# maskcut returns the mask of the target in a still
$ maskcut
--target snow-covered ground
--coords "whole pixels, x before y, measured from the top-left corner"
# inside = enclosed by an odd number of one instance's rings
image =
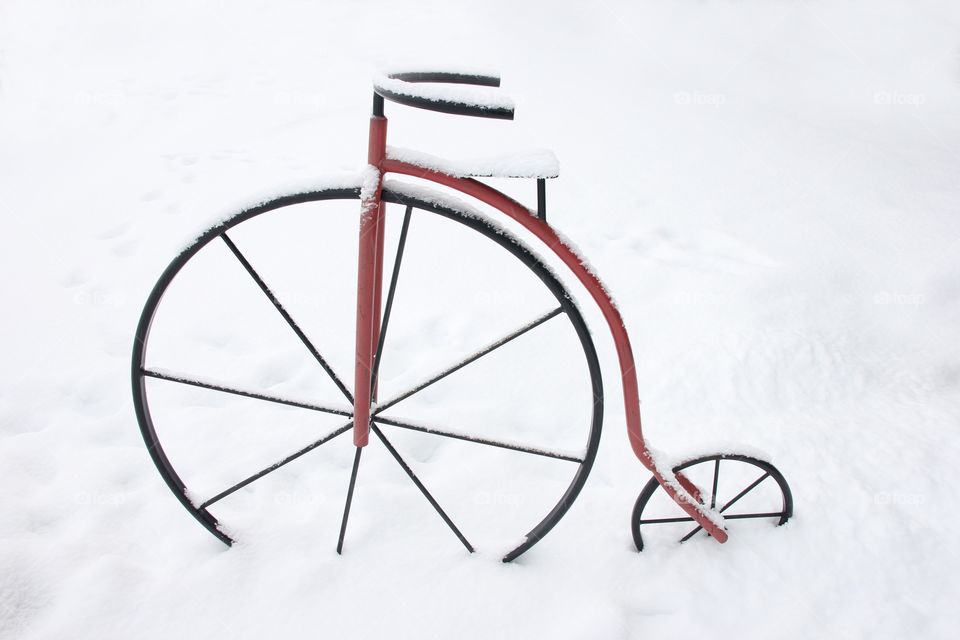
[[[0,5],[0,180],[3,362],[0,377],[0,638],[504,637],[603,638],[775,637],[955,637],[960,568],[955,542],[960,416],[960,8],[953,2],[450,2],[71,2],[7,0]],[[505,147],[552,147],[561,161],[561,176],[549,184],[549,220],[581,246],[617,298],[635,344],[646,433],[657,448],[675,456],[731,441],[768,452],[793,485],[796,518],[780,529],[751,530],[722,547],[707,538],[635,553],[628,526],[629,508],[648,477],[627,447],[612,344],[600,318],[580,295],[603,364],[608,413],[596,467],[577,503],[549,537],[514,564],[502,565],[491,552],[467,555],[380,447],[365,455],[344,556],[333,550],[352,449],[346,440],[293,463],[227,504],[242,542],[228,551],[198,525],[167,490],[143,446],[130,400],[129,353],[141,305],[166,263],[207,222],[277,186],[363,166],[371,78],[382,68],[435,66],[498,68],[518,110],[514,123],[478,121],[390,106],[392,144],[438,155],[490,155]],[[447,362],[443,348],[471,351],[501,330],[443,317],[431,289],[410,280],[394,347],[410,356],[412,378]],[[203,349],[251,347],[260,357],[226,363],[224,371],[265,390],[311,391],[288,351],[249,339],[255,318],[233,314],[235,337],[192,326]],[[403,449],[438,493],[451,489],[431,469],[470,445],[406,442]],[[226,437],[238,474],[289,451],[270,439],[254,450]],[[480,377],[499,394],[481,398],[520,417],[539,413],[499,379]],[[348,281],[342,297],[292,296],[306,317],[319,308],[350,312]],[[316,263],[350,267],[355,245],[327,245]],[[313,252],[309,234],[298,243],[258,254],[264,262]],[[289,409],[293,449],[311,439]],[[535,189],[526,181],[505,186],[530,203]],[[220,415],[206,398],[187,406],[198,415]],[[419,266],[451,286],[450,272]],[[407,374],[385,369],[384,386]]]

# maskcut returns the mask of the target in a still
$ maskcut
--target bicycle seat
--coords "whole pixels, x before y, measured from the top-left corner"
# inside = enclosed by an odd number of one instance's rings
[[[459,160],[446,159],[426,153],[410,149],[388,146],[386,152],[387,158],[456,177],[534,178],[538,179],[555,178],[559,176],[559,163],[553,152],[543,149],[537,149],[490,157]]]

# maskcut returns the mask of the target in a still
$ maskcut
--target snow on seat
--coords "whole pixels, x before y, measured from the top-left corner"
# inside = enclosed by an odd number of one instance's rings
[[[456,177],[538,178],[556,178],[559,174],[559,162],[552,151],[541,149],[532,150],[491,157],[462,160],[454,160],[442,158],[426,153],[409,149],[387,146],[387,158],[403,162]]]

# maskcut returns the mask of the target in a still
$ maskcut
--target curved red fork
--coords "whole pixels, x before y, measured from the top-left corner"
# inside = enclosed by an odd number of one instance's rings
[[[646,468],[651,471],[667,493],[688,515],[718,542],[723,543],[729,538],[722,525],[722,516],[701,503],[699,490],[684,476],[675,476],[669,468],[663,468],[658,464],[646,444],[642,433],[638,388],[633,354],[628,334],[615,303],[597,276],[573,247],[557,234],[555,230],[520,203],[491,187],[472,178],[460,178],[385,157],[379,164],[381,175],[390,172],[424,179],[456,190],[494,207],[518,223],[542,241],[570,270],[584,286],[600,309],[609,327],[616,347],[621,374],[628,438],[635,454]]]
[[[679,484],[699,503],[703,503],[702,491],[681,472],[676,472],[675,476]]]

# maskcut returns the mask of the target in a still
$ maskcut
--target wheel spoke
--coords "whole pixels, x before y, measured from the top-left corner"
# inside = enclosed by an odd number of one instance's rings
[[[689,517],[677,517],[673,518],[658,518],[641,520],[637,523],[641,525],[646,524],[662,524],[669,523],[690,522],[694,522],[693,518]]]
[[[744,489],[732,499],[725,504],[720,510],[721,514],[751,491],[770,475],[770,472],[766,472]]]
[[[361,455],[363,447],[356,447],[356,451],[346,498],[342,520],[336,552],[341,555],[343,546],[347,524],[352,503]]]
[[[556,459],[579,463],[583,463],[583,458],[560,452],[526,446],[485,438],[451,432],[435,428],[378,416],[375,422],[388,425],[435,435],[457,439],[500,448]]]
[[[676,517],[672,518],[661,518],[643,519],[638,522],[639,525],[662,524],[689,522],[694,522],[693,518],[689,517]],[[724,518],[732,520],[741,519],[767,518],[774,517],[782,517],[783,512],[770,512],[766,513],[742,514],[725,515]]]
[[[712,487],[710,504],[710,508],[713,509],[716,507],[716,499],[718,484],[720,461],[719,456],[715,461]]]
[[[257,284],[283,318],[347,399],[352,404],[354,400],[352,395],[338,375],[334,371],[290,315],[254,268],[224,231],[220,236],[237,259]]]
[[[417,477],[409,466],[402,458],[375,423],[370,427],[383,443],[391,454],[418,488],[457,537],[469,552],[473,553],[474,549],[461,532],[452,521],[436,500]]]
[[[200,509],[206,508],[255,481],[287,464],[325,443],[350,430],[353,425],[351,421],[332,432],[290,455],[282,459],[270,466],[250,476],[216,495],[200,505]]]
[[[379,369],[388,325],[392,310],[399,274],[403,253],[405,246],[412,213],[412,207],[407,205],[402,225],[393,269],[383,316],[381,324],[371,380],[371,394],[375,393]]]
[[[765,473],[744,489],[732,499],[725,504],[719,511],[722,513],[728,509],[734,504],[751,491],[770,475],[769,471]],[[680,542],[684,542],[700,531],[702,527],[698,526],[682,538],[681,538]]]
[[[229,387],[215,382],[203,381],[169,372],[147,369],[142,369],[141,373],[145,376],[153,378],[245,397],[336,415],[347,416],[352,416],[352,411],[345,409],[340,409],[267,394],[235,387]]]
[[[404,400],[479,359],[511,341],[537,327],[563,312],[562,306],[551,311],[522,326],[522,327],[498,340],[431,378],[392,398],[378,405],[373,412],[374,416]]]
[[[691,531],[683,537],[680,540],[681,543],[686,541],[701,530],[702,530],[702,526],[697,526],[696,528]]]
[[[751,514],[739,514],[725,515],[724,518],[732,520],[741,519],[766,518],[775,517],[782,517],[784,512],[780,512],[757,513]]]

